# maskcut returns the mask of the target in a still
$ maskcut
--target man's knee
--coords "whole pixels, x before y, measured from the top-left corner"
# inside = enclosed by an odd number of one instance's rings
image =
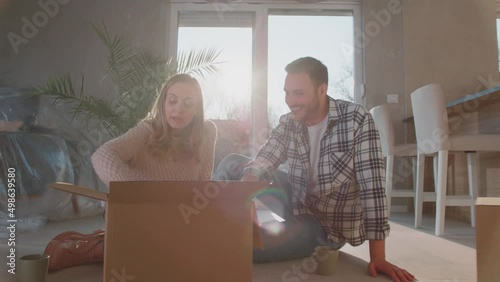
[[[233,153],[226,156],[220,163],[217,168],[215,174],[214,172],[214,177],[218,175],[224,175],[226,179],[216,179],[219,180],[236,180],[240,178],[242,171],[246,164],[252,160],[252,159],[243,155]]]

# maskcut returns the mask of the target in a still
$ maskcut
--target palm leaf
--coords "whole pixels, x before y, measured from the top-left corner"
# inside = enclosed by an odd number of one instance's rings
[[[107,73],[105,77],[111,73],[112,79],[116,86],[119,93],[123,92],[122,91],[122,85],[127,81],[123,79],[123,74],[126,70],[128,66],[130,59],[134,58],[137,54],[137,52],[124,37],[116,35],[112,37],[109,33],[104,23],[100,26],[93,24],[92,26],[94,30],[99,38],[104,44],[108,51],[108,62],[109,68]]]
[[[156,86],[160,84],[164,81],[168,71],[172,66],[168,65],[168,61],[160,57],[153,55],[146,51],[138,51],[136,56],[135,56],[129,60],[128,69],[123,72],[123,93],[147,84]]]
[[[84,128],[88,129],[89,121],[93,119],[102,120],[112,120],[117,118],[117,114],[114,107],[109,102],[94,96],[85,95],[83,88],[84,82],[84,76],[81,77],[80,91],[77,93],[74,89],[72,80],[70,74],[66,73],[49,79],[46,85],[41,87],[30,87],[27,92],[28,94],[35,95],[47,95],[53,99],[52,104],[54,105],[62,103],[69,104],[73,104],[73,108],[69,111],[72,115],[73,120],[78,116],[82,117]],[[117,127],[113,122],[108,122],[103,124],[107,131],[114,136]]]
[[[72,113],[81,117],[84,128],[88,129],[91,121],[98,120],[103,121],[98,125],[105,128],[111,136],[116,136],[120,135],[124,131],[119,127],[123,126],[121,124],[120,116],[116,112],[112,102],[102,100],[97,98],[93,96],[85,96],[82,100],[76,107],[71,110]]]
[[[214,48],[206,48],[198,51],[196,50],[192,50],[185,52],[180,52],[178,58],[177,71],[180,73],[197,74],[195,75],[204,76],[205,74],[212,75],[216,75],[219,71],[216,65],[222,62],[215,62],[221,51],[218,51]]]
[[[67,73],[62,75],[49,79],[46,85],[41,87],[30,87],[27,92],[28,94],[35,95],[47,95],[53,97],[53,105],[57,104],[63,101],[66,102],[80,102],[80,95],[77,95],[74,90],[70,74]],[[82,84],[84,79],[82,75]],[[83,92],[82,88],[80,91]]]

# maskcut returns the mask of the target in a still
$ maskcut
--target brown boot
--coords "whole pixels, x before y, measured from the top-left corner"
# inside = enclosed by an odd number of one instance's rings
[[[97,235],[104,235],[104,230],[100,229],[99,230],[95,230],[93,233],[89,234],[85,234],[74,231],[67,231],[59,234],[52,239],[52,240],[56,240],[61,241],[71,239],[80,239],[80,240],[87,237],[91,237]]]
[[[68,267],[93,263],[102,262],[104,257],[104,236],[101,234],[87,234],[89,235],[84,235],[79,238],[73,238],[79,235],[72,235],[73,239],[61,240],[52,240],[47,246],[44,252],[44,254],[50,255],[49,266],[49,270],[56,270]]]

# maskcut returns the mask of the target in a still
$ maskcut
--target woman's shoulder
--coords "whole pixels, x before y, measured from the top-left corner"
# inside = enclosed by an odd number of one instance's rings
[[[217,137],[217,128],[214,122],[213,122],[209,120],[205,120],[204,125],[204,138],[203,138],[207,144],[212,144],[216,141]]]
[[[206,131],[208,135],[216,135],[217,133],[217,129],[215,123],[210,120],[205,120],[204,125],[205,131]]]
[[[136,126],[137,129],[141,129],[143,130],[147,129],[149,132],[153,132],[154,131],[153,124],[152,120],[148,119],[144,119],[146,120],[141,120]]]

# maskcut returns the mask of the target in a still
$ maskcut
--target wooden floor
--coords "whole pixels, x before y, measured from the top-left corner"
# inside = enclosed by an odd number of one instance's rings
[[[445,237],[434,237],[433,221],[432,217],[424,217],[423,228],[418,230],[413,229],[413,214],[395,213],[391,215],[391,233],[386,242],[386,254],[389,261],[412,272],[421,281],[476,281],[476,271],[475,230],[467,223],[446,220]],[[375,279],[368,276],[366,268],[369,257],[368,246],[367,242],[357,247],[346,245],[340,252],[337,273],[334,278],[317,275],[311,267],[308,258],[275,263],[259,264],[254,264],[253,281],[263,282],[290,281],[390,281],[386,276],[380,276]],[[95,216],[73,221],[50,223],[36,232],[17,234],[17,256],[43,252],[45,244],[54,236],[62,231],[71,230],[83,232],[90,232],[103,227],[103,220],[101,216]],[[102,265],[86,265],[49,273],[46,282],[64,282],[69,281],[94,282],[102,280]],[[0,239],[0,281],[15,281],[14,276],[6,272],[6,256],[8,249],[5,239]]]

